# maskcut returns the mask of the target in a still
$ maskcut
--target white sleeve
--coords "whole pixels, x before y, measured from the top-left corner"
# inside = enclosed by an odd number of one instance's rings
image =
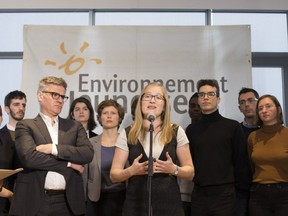
[[[59,155],[58,154],[58,150],[56,146],[58,144],[53,144],[52,142],[52,150],[51,154],[55,156]]]
[[[123,150],[128,151],[129,151],[129,149],[127,143],[127,138],[125,129],[122,129],[122,130],[119,135],[117,139],[116,146],[117,147]]]
[[[179,126],[177,136],[177,148],[189,143],[189,141],[184,130],[181,126]]]

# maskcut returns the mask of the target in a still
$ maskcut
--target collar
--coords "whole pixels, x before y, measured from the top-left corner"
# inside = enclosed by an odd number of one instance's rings
[[[59,120],[59,116],[58,116],[54,119],[53,119],[46,115],[40,112],[40,115],[44,121],[51,124],[52,125],[56,123],[58,123]]]
[[[273,134],[283,129],[284,127],[282,124],[278,123],[277,123],[273,125],[263,125],[261,129],[260,130],[265,133],[271,133],[269,134],[273,133]]]
[[[14,128],[11,124],[7,123],[7,126],[8,130],[13,131],[15,131],[15,126]]]
[[[251,128],[252,129],[261,127],[258,125],[250,125],[246,122],[245,118],[242,123],[243,126],[247,128]]]
[[[220,115],[218,108],[217,110],[212,113],[208,114],[203,114],[202,112],[201,117],[202,117],[201,120],[203,121],[210,122],[217,121],[223,117]]]

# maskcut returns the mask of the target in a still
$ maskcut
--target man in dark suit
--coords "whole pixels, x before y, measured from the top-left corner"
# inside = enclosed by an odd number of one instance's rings
[[[34,119],[29,119],[17,122],[16,131],[15,147],[24,170],[18,176],[10,210],[10,214],[23,216],[46,215],[84,215],[85,211],[85,203],[83,181],[81,174],[84,170],[83,165],[91,161],[94,153],[93,148],[87,137],[85,130],[79,122],[62,118],[58,116],[62,109],[64,102],[69,97],[65,96],[67,83],[61,78],[50,76],[42,79],[39,83],[37,95],[40,106],[40,114]]]
[[[243,130],[245,137],[245,145],[248,150],[247,141],[248,137],[250,133],[254,131],[259,129],[261,127],[258,125],[257,104],[257,100],[259,99],[259,95],[257,91],[251,88],[244,87],[239,91],[238,98],[238,102],[239,106],[238,107],[240,111],[243,115],[245,119],[241,122],[241,126]],[[235,216],[248,216],[249,214],[249,200],[250,194],[249,190],[243,190],[240,189],[236,190],[236,203]],[[252,171],[253,170],[249,169],[249,175],[251,179],[251,183],[252,181]]]
[[[26,95],[21,91],[16,90],[10,92],[6,95],[4,100],[5,110],[9,117],[8,122],[0,131],[0,169],[15,169],[20,167],[19,160],[18,160],[14,145],[15,137],[15,130],[17,122],[23,119],[25,114],[26,104],[27,100],[26,99]],[[10,201],[6,198],[0,198],[0,216],[8,215],[10,206]],[[16,176],[11,176],[4,180],[3,185],[7,190],[13,191],[13,188]]]

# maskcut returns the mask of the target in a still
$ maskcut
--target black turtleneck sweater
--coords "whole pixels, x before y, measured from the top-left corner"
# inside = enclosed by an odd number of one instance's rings
[[[206,115],[202,114],[201,120],[196,124],[192,124],[187,127],[186,131],[190,144],[190,148],[195,169],[195,175],[194,179],[195,185],[202,187],[207,186],[213,186],[229,184],[235,184],[236,188],[248,190],[251,180],[251,175],[249,175],[249,171],[250,167],[248,161],[248,153],[243,131],[240,125],[237,121],[222,117],[217,110],[214,113]]]

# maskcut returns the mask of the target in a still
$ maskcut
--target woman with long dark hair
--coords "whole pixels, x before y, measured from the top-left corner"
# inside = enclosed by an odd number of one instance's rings
[[[80,98],[77,98],[72,102],[70,106],[68,118],[71,119],[73,119],[81,123],[85,129],[88,137],[89,138],[90,138],[98,135],[92,131],[97,127],[95,126],[97,126],[95,121],[94,110],[90,101],[87,99],[83,97],[78,97]]]

